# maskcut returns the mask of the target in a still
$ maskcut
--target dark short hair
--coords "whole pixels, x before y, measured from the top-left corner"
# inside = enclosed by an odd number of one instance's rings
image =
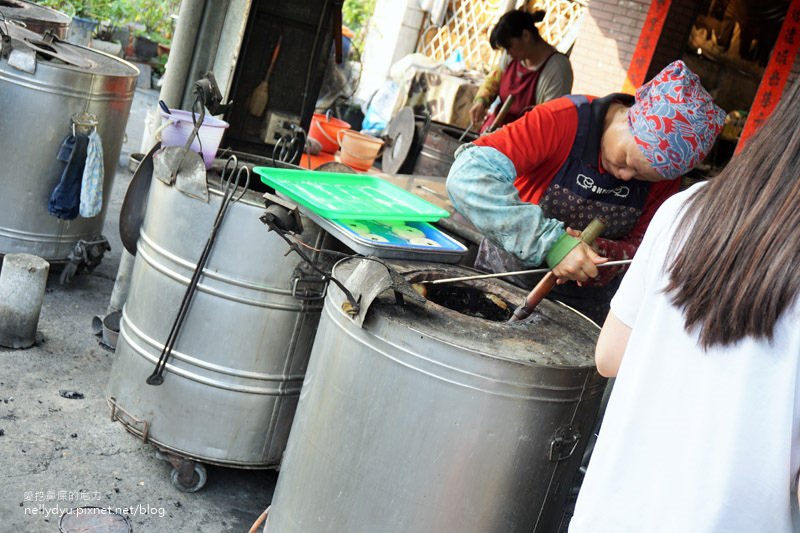
[[[496,50],[500,48],[509,49],[511,38],[517,38],[521,37],[524,30],[530,31],[536,41],[542,39],[535,24],[540,22],[544,19],[546,12],[541,10],[531,13],[521,10],[513,10],[504,14],[498,21],[491,32],[489,41],[492,48]]]

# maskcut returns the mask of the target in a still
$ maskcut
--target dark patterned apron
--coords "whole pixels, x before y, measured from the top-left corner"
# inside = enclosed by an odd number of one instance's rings
[[[536,104],[536,93],[540,75],[549,61],[557,52],[553,52],[536,71],[526,68],[519,60],[512,60],[503,73],[498,90],[498,95],[504,103],[510,94],[515,98],[511,103],[502,123],[496,125],[497,130],[504,124],[510,123],[520,118]],[[499,110],[499,106],[495,111],[488,114],[479,132],[483,134],[494,121]]]
[[[614,94],[589,102],[585,96],[575,95],[567,96],[578,108],[578,129],[570,154],[551,182],[539,203],[545,217],[559,219],[567,226],[580,230],[586,227],[593,218],[603,218],[608,225],[602,236],[611,239],[618,239],[630,234],[640,217],[650,189],[650,183],[638,180],[622,182],[609,173],[601,172],[597,168],[605,116],[609,106],[614,100],[629,106],[633,101],[633,97],[625,94]],[[602,287],[579,287],[573,281],[556,287],[550,292],[550,298],[560,301],[580,311],[599,324],[604,321],[610,300],[618,287],[621,277]],[[494,272],[521,270],[525,268],[517,258],[484,239],[480,246],[475,264],[477,268]],[[532,288],[542,276],[516,276],[506,279],[524,288]]]

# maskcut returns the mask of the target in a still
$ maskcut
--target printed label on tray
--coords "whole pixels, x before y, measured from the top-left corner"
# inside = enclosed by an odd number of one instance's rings
[[[423,222],[382,221],[362,220],[333,220],[332,222],[359,241],[367,243],[431,250],[448,251],[463,251],[464,247],[459,243],[443,233],[429,223]]]

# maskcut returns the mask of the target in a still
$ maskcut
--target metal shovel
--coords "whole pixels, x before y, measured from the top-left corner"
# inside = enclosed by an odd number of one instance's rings
[[[154,154],[153,161],[153,176],[169,186],[174,184],[175,188],[188,196],[208,202],[208,190],[205,164],[201,156],[197,153],[180,146],[164,147]]]
[[[205,117],[205,103],[203,98],[198,96],[194,102],[192,115],[194,126],[183,147],[166,147],[154,155],[154,177],[168,185],[174,185],[176,189],[188,196],[208,202],[208,189],[205,163],[200,155],[190,149],[195,138],[200,142],[198,133]]]
[[[128,186],[120,212],[119,228],[122,244],[131,255],[136,255],[136,248],[141,226],[145,215],[150,185],[154,169],[153,156],[162,147],[158,141],[147,153],[137,167]]]

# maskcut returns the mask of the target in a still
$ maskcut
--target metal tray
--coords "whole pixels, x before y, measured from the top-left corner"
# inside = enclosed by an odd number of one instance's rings
[[[254,172],[260,175],[262,182],[326,219],[340,220],[397,221],[403,222],[418,221],[435,221],[449,216],[449,212],[399,187],[377,177],[360,174],[349,174],[264,167],[254,167]]]
[[[350,220],[330,220],[303,209],[304,213],[321,227],[356,253],[388,259],[399,259],[445,263],[457,263],[467,251],[466,247],[442,231],[427,222],[413,221],[402,222],[394,221]]]

